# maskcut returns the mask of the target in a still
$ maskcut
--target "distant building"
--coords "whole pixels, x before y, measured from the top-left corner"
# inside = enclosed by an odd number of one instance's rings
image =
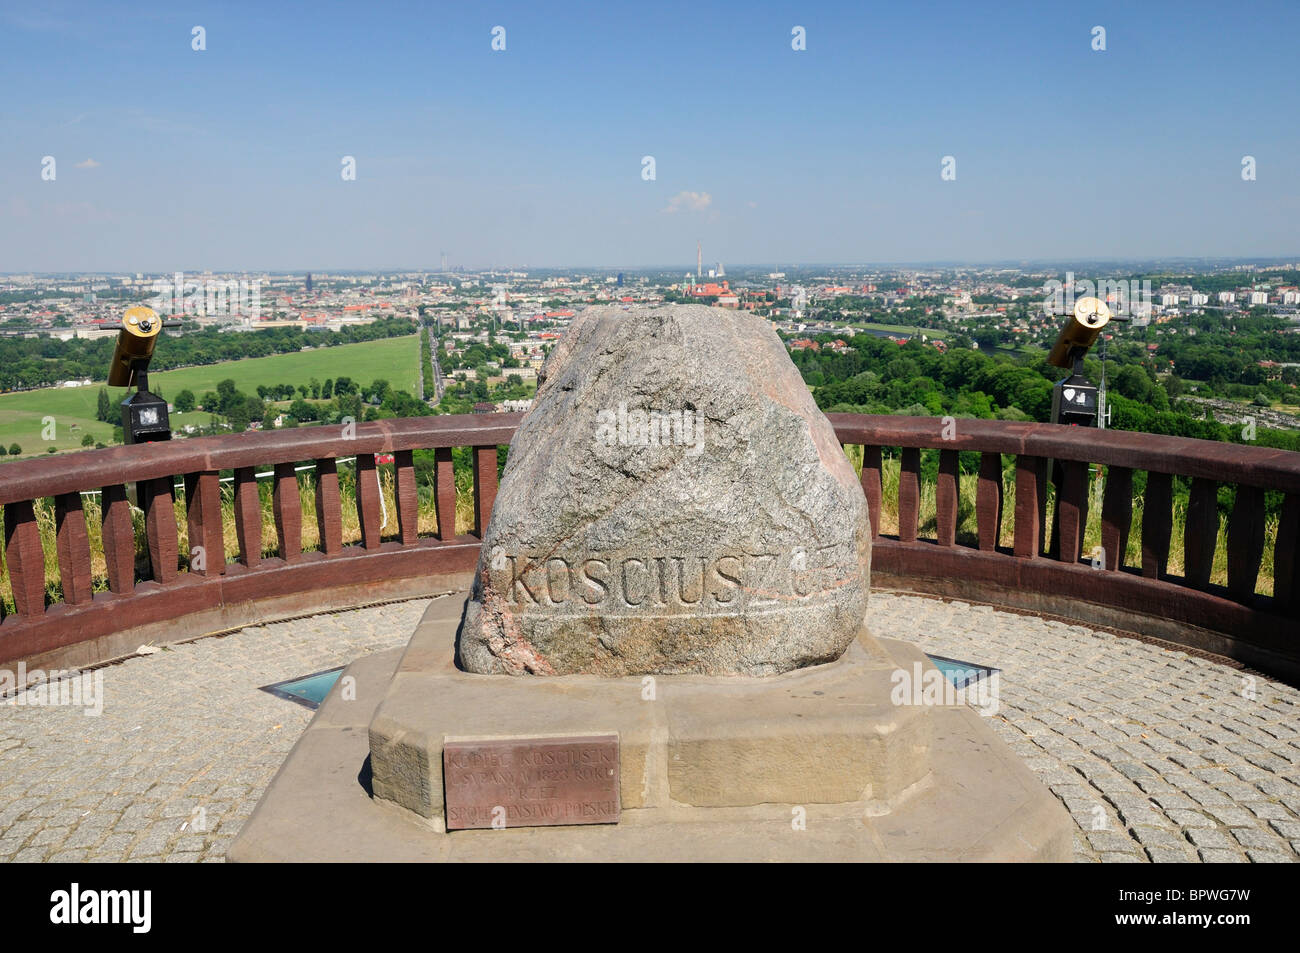
[[[703,283],[694,285],[689,292],[692,296],[699,297],[732,295],[728,281],[722,281],[720,284],[712,282]]]
[[[1249,301],[1251,305],[1266,305],[1268,301],[1268,294],[1265,292],[1251,292]]]
[[[1218,301],[1222,304],[1230,304],[1235,303],[1236,297],[1234,292],[1220,292],[1218,295]]]
[[[496,407],[494,404],[487,402],[482,402],[473,404],[472,412],[475,414],[488,414],[496,412]]]
[[[306,273],[305,288],[306,293],[311,293],[313,289],[313,282],[311,273]]]

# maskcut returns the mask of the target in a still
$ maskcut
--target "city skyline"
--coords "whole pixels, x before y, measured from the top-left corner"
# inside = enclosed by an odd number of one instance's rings
[[[737,13],[676,4],[616,11],[580,4],[547,15],[511,4],[483,13],[398,6],[365,13],[337,3],[312,7],[312,15],[203,5],[180,12],[159,6],[112,11],[72,2],[35,11],[3,10],[9,95],[0,120],[0,273],[433,270],[445,252],[450,267],[691,268],[690,246],[701,241],[705,260],[783,266],[1281,258],[1299,253],[1300,135],[1294,128],[1290,44],[1300,17],[1294,5],[1262,4],[1245,14],[1204,5],[1095,3],[1060,11],[1013,3],[994,15],[943,2],[906,10],[861,11],[847,4],[792,8],[765,3]],[[955,180],[942,179],[944,156],[955,158]],[[803,27],[806,50],[792,49],[794,27]],[[1241,177],[1246,156],[1255,159],[1256,179]],[[42,179],[46,156],[56,160],[56,178]],[[1106,50],[1093,50],[1098,24],[1105,27]],[[341,178],[348,155],[355,160],[356,179]]]

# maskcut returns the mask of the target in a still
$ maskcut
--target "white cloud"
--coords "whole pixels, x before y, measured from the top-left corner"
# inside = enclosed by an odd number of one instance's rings
[[[712,203],[712,196],[706,192],[682,191],[670,199],[668,204],[662,211],[669,213],[674,213],[681,210],[694,211],[702,211],[708,208]]]
[[[92,158],[88,158],[85,160],[75,164],[75,168],[84,169],[91,169],[99,167],[102,164]]]

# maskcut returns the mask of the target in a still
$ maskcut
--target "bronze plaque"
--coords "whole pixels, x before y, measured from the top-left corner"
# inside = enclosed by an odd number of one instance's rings
[[[617,823],[620,815],[619,749],[618,735],[449,741],[444,743],[443,760],[447,830],[458,829]]]

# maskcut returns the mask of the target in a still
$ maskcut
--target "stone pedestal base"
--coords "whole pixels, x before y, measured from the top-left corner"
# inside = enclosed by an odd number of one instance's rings
[[[455,670],[451,653],[462,604],[446,598],[432,603],[407,648],[360,659],[344,673],[355,679],[355,701],[333,690],[228,852],[233,861],[660,860],[1069,861],[1073,823],[1063,808],[974,711],[966,707],[891,705],[891,673],[929,662],[911,644],[863,637],[836,663],[768,678],[640,677],[612,679],[584,676],[556,678],[476,675]],[[617,824],[444,832],[441,745],[451,737],[589,735],[612,732],[620,736],[621,821]]]

